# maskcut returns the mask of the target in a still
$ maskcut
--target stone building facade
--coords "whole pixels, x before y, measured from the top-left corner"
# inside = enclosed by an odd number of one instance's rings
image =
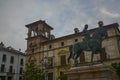
[[[67,59],[69,55],[69,46],[75,43],[75,42],[79,42],[83,40],[83,37],[77,28],[74,29],[74,34],[72,34],[64,36],[57,38],[55,38],[55,36],[51,34],[51,30],[53,30],[53,28],[44,21],[42,20],[40,20],[33,23],[26,25],[26,26],[28,29],[28,37],[26,38],[27,42],[26,58],[26,62],[29,63],[30,61],[34,61],[34,63],[38,66],[42,68],[43,66],[42,61],[47,62],[49,65],[45,68],[48,72],[47,76],[47,80],[55,80],[61,75],[63,71],[69,69],[73,62],[71,59],[70,64],[68,64]],[[107,59],[104,63],[109,65],[113,62],[119,62],[120,60],[120,36],[119,25],[116,23],[114,23],[112,24],[102,26],[107,29],[108,33],[108,38],[103,41],[103,46],[102,46],[107,53]],[[86,64],[90,62],[91,57],[91,52],[82,52],[84,53],[80,55],[79,60],[80,65],[82,64]],[[103,55],[96,54],[94,57],[95,62],[96,61],[99,61],[102,56]],[[93,28],[95,29],[90,29],[89,31],[91,35],[92,37],[92,35],[97,28]]]
[[[22,77],[23,71],[25,67],[25,54],[20,51],[13,49],[15,48],[10,47],[6,47],[3,43],[2,41],[0,44],[0,80],[22,80]]]

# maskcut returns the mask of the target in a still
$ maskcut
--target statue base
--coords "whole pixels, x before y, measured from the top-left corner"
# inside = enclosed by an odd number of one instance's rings
[[[101,64],[97,64],[97,65],[84,66],[78,67],[74,67],[69,70],[64,72],[64,74],[66,74],[68,78],[68,80],[117,80],[116,72],[114,70],[111,66]]]

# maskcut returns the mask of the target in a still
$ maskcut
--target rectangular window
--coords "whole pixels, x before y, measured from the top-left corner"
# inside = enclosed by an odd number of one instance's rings
[[[6,55],[4,54],[3,53],[2,62],[6,62]]]
[[[53,73],[48,73],[48,80],[53,80]]]
[[[10,63],[13,64],[14,62],[14,56],[11,56]]]
[[[64,46],[64,42],[61,42],[61,46]]]
[[[21,66],[19,73],[22,74],[23,72],[23,68]]]
[[[20,75],[19,80],[22,80],[22,77]]]
[[[60,59],[61,62],[61,65],[66,65],[66,55],[62,55],[61,57],[61,61]]]
[[[49,45],[49,49],[53,48],[52,47],[52,45]]]
[[[32,49],[32,53],[34,53],[34,49]]]
[[[67,80],[67,76],[64,74],[65,73],[61,71],[59,76],[60,76],[61,79],[59,80]],[[80,80],[78,79],[73,79],[76,80]]]
[[[75,42],[78,42],[78,39],[75,39]]]
[[[24,62],[22,58],[20,61],[20,65],[23,66]]]
[[[9,76],[7,80],[13,80],[13,77],[11,76]]]
[[[0,76],[0,80],[6,80],[6,76]]]
[[[13,71],[13,66],[10,66],[9,68],[9,72],[12,73]]]
[[[3,64],[1,64],[1,72],[5,72],[5,65]]]

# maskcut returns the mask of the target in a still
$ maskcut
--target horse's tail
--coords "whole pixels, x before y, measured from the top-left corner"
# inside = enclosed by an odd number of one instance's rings
[[[70,52],[68,59],[68,64],[73,55],[73,45],[70,45],[69,48],[69,54]]]

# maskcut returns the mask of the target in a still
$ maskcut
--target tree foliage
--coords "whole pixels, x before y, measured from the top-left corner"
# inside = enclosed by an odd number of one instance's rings
[[[111,64],[113,68],[115,68],[117,74],[120,79],[120,62],[118,63],[113,63]]]
[[[57,79],[58,80],[67,80],[67,77],[62,71],[60,75]]]
[[[32,63],[28,63],[30,64],[26,64],[26,69],[23,75],[23,80],[43,80],[44,78],[44,76],[43,71],[34,64]]]

